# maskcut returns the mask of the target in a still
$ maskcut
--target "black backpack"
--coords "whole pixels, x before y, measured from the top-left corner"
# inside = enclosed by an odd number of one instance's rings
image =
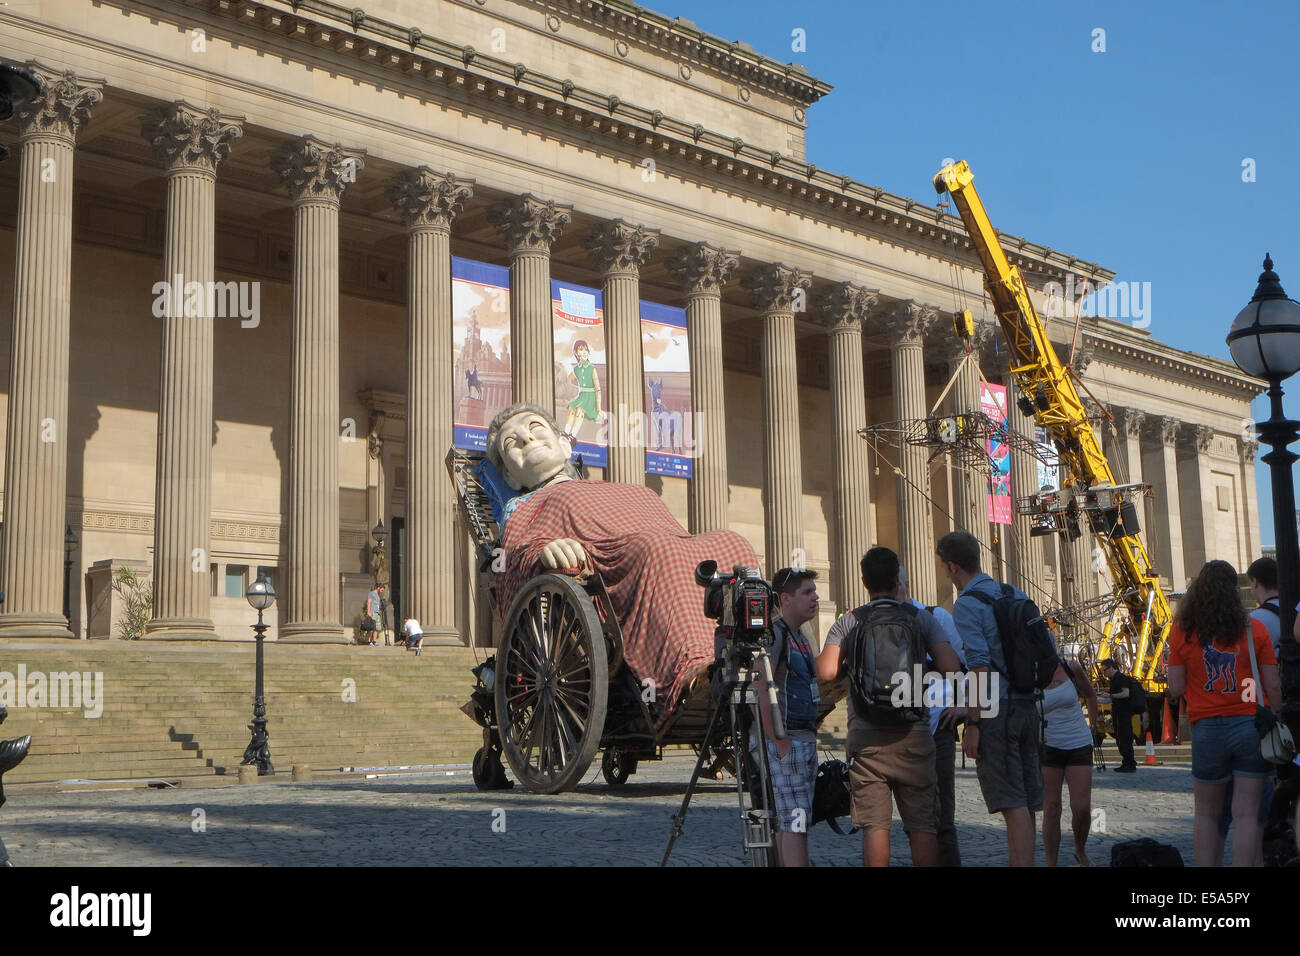
[[[1060,661],[1056,652],[1054,637],[1035,603],[1027,598],[1016,598],[1010,585],[1002,584],[1002,597],[995,599],[980,591],[967,592],[970,596],[993,608],[1007,668],[1006,676],[1013,690],[1026,693],[1044,689],[1051,681]]]
[[[893,697],[898,684],[890,682],[900,671],[910,691],[914,665],[924,666],[926,650],[917,617],[917,609],[910,604],[882,602],[856,609],[853,613],[858,623],[845,641],[846,662],[855,712],[868,723],[880,725],[904,725],[926,720],[928,711],[921,700],[914,701],[908,706],[894,706]]]

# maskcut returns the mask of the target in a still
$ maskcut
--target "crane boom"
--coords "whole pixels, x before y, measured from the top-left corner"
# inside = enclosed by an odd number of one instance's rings
[[[1137,529],[1136,510],[1130,508],[1127,522],[1117,495],[1107,490],[1117,486],[1098,434],[1089,419],[1069,369],[1060,360],[1033,305],[1019,269],[1009,262],[974,186],[970,166],[963,161],[945,165],[933,179],[937,193],[948,193],[972,240],[985,274],[985,287],[992,302],[1011,354],[1010,372],[1022,394],[1032,402],[1034,421],[1048,432],[1069,475],[1068,485],[1081,505],[1078,513],[1088,517],[1082,532],[1095,531],[1107,561],[1119,600],[1127,607],[1128,620],[1119,622],[1118,631],[1108,623],[1096,661],[1112,656],[1117,641],[1126,643],[1133,674],[1150,690],[1164,691],[1163,654],[1173,614]]]

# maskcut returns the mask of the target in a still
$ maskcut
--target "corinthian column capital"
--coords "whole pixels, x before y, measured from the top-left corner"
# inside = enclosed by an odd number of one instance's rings
[[[583,240],[584,247],[588,250],[597,269],[605,275],[639,275],[639,270],[659,243],[659,231],[628,223],[619,218],[601,224]]]
[[[283,146],[272,154],[271,166],[288,188],[291,198],[296,202],[318,199],[339,201],[348,184],[353,183],[364,164],[364,150],[344,148],[341,144],[330,145],[310,136],[304,136]]]
[[[233,142],[242,136],[242,117],[224,115],[215,107],[205,110],[180,100],[152,111],[143,121],[141,131],[169,171],[186,168],[195,169],[214,174],[227,157]]]
[[[1195,442],[1198,451],[1203,453],[1208,451],[1212,444],[1215,432],[1212,426],[1201,424],[1188,424],[1187,428],[1189,435]]]
[[[1182,428],[1183,423],[1180,419],[1170,416],[1161,416],[1156,420],[1163,443],[1167,445],[1172,445],[1176,442],[1178,435]]]
[[[505,237],[510,255],[526,252],[547,252],[559,237],[563,229],[571,220],[572,207],[536,198],[530,194],[525,194],[491,208],[488,214],[489,222]]]
[[[743,279],[744,288],[753,295],[757,307],[763,312],[786,312],[795,311],[796,301],[804,299],[811,284],[812,273],[785,266],[779,263],[757,267]]]
[[[1257,439],[1251,438],[1244,438],[1239,440],[1239,453],[1242,461],[1248,465],[1253,465],[1260,443]]]
[[[1125,408],[1118,411],[1117,418],[1122,417],[1123,430],[1128,437],[1140,438],[1147,417],[1145,412],[1134,408]]]
[[[937,318],[938,311],[932,307],[919,303],[913,299],[898,303],[884,318],[884,324],[890,333],[897,336],[901,345],[921,345],[926,334]]]
[[[834,286],[822,305],[822,313],[831,332],[837,332],[847,330],[860,330],[863,322],[878,303],[879,291],[844,281]]]
[[[430,227],[448,229],[462,207],[473,195],[474,180],[458,179],[450,173],[437,173],[426,167],[419,167],[402,173],[386,188],[385,197],[397,208],[408,228]]]
[[[59,73],[34,62],[26,65],[42,82],[41,91],[31,101],[15,109],[20,129],[20,140],[42,135],[53,135],[72,142],[80,128],[88,121],[90,110],[102,101],[102,81],[81,80],[71,71]]]
[[[667,260],[667,266],[681,284],[684,292],[688,294],[706,294],[719,295],[721,289],[738,265],[740,253],[723,249],[700,241],[688,248],[680,255]]]

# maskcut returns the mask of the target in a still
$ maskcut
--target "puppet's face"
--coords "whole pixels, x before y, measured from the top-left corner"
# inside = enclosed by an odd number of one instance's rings
[[[545,418],[533,412],[523,412],[508,419],[499,430],[496,438],[507,483],[516,489],[535,488],[564,473],[566,464],[572,452],[571,444],[561,437]]]

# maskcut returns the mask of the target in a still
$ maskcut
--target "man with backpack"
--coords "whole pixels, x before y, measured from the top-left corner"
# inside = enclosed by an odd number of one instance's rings
[[[940,538],[936,551],[951,582],[960,590],[952,613],[964,646],[968,668],[976,676],[972,686],[987,686],[989,701],[969,701],[963,748],[966,756],[977,760],[977,776],[989,813],[1001,813],[1005,820],[1010,866],[1033,866],[1036,830],[1034,814],[1042,809],[1043,789],[1039,756],[1042,727],[1037,700],[1059,665],[1052,636],[1036,606],[1018,589],[996,582],[981,570],[979,541],[968,532],[954,531]]]
[[[1259,606],[1249,613],[1250,618],[1261,621],[1267,629],[1276,654],[1280,654],[1281,628],[1281,615],[1279,603],[1278,574],[1276,559],[1269,557],[1261,557],[1253,562],[1246,571],[1252,595]]]
[[[891,794],[908,837],[914,866],[936,866],[939,858],[936,811],[937,785],[934,742],[923,692],[917,686],[928,651],[937,667],[949,674],[959,673],[960,662],[931,614],[901,599],[899,556],[886,547],[869,549],[861,561],[862,579],[872,601],[839,618],[831,628],[817,663],[818,678],[828,683],[848,674],[848,759],[851,767],[852,823],[863,830],[863,857],[865,866],[888,866],[890,855]]]

